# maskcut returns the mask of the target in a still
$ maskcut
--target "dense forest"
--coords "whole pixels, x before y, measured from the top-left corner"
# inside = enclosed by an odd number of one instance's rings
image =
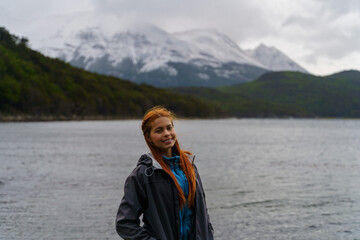
[[[337,74],[324,77],[320,77],[308,74],[297,72],[274,72],[266,73],[254,81],[233,86],[220,87],[215,89],[197,88],[172,88],[171,91],[190,95],[198,96],[221,105],[223,109],[233,116],[240,117],[341,117],[356,118],[360,117],[360,71],[345,71]]]
[[[20,38],[11,34],[4,28],[0,28],[0,119],[5,120],[46,120],[89,119],[93,118],[98,119],[112,118],[117,119],[142,117],[145,111],[154,105],[163,105],[174,111],[178,115],[182,117],[197,117],[201,118],[226,116],[225,112],[217,106],[195,97],[183,95],[147,85],[141,85],[116,78],[88,72],[70,65],[62,61],[46,57],[28,47],[26,38]]]

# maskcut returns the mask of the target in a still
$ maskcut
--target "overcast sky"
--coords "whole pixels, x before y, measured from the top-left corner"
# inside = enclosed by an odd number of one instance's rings
[[[262,43],[266,45],[276,47],[309,71],[317,75],[326,75],[343,70],[352,69],[360,70],[360,0],[220,0],[75,0],[3,0],[0,4],[0,26],[6,27],[11,33],[29,38],[31,44],[31,39],[40,36],[32,36],[36,33],[30,31],[33,23],[41,21],[46,24],[46,18],[62,15],[78,13],[94,13],[98,16],[118,15],[123,21],[141,21],[153,24],[168,32],[175,32],[193,29],[211,28],[230,37],[243,49],[253,48]],[[43,31],[44,37],[48,34]],[[114,28],[118,27],[114,24]]]

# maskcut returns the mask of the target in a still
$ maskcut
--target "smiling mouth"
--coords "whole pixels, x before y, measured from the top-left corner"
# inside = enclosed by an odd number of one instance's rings
[[[173,139],[171,138],[172,139],[167,139],[161,142],[167,143],[171,143]]]

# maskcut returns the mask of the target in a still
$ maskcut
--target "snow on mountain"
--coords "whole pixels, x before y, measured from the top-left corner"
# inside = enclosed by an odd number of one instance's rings
[[[220,63],[229,62],[234,62],[242,64],[248,64],[257,66],[264,67],[261,63],[255,60],[250,57],[234,42],[228,37],[220,33],[215,30],[209,29],[202,29],[198,30],[192,30],[173,34],[178,38],[191,44],[195,48],[198,55],[197,58],[200,59],[205,59],[212,58],[216,62]]]
[[[269,47],[261,43],[258,47],[252,50],[246,50],[246,53],[251,57],[259,62],[268,69],[274,71],[298,71],[307,73],[307,71],[279,50],[274,47]]]
[[[269,70],[293,70],[306,71],[279,51],[273,48],[262,45],[254,50],[243,50],[228,37],[214,30],[194,30],[177,33],[169,33],[155,26],[148,24],[120,24],[118,18],[114,17],[95,19],[90,15],[68,17],[65,21],[56,21],[56,28],[48,29],[49,37],[36,41],[33,47],[48,56],[63,59],[71,64],[88,70],[131,80],[139,83],[144,82],[160,86],[182,86],[186,85],[209,86],[229,85],[252,80]],[[109,28],[109,24],[118,24],[117,29]]]
[[[116,33],[109,37],[105,36],[99,27],[85,28],[71,34],[63,40],[64,42],[56,47],[48,46],[39,50],[46,54],[53,57],[59,57],[69,62],[74,61],[79,58],[85,58],[87,70],[95,60],[109,55],[109,61],[115,66],[120,63],[123,59],[130,58],[134,64],[142,63],[141,72],[148,72],[162,67],[166,67],[168,62],[175,62],[186,63],[191,62],[199,66],[210,66],[217,67],[224,63],[233,62],[252,65],[264,68],[262,64],[252,59],[229,38],[213,30],[196,30],[183,32],[174,34],[170,34],[157,27],[149,25],[144,26],[136,26],[131,29],[121,32]]]

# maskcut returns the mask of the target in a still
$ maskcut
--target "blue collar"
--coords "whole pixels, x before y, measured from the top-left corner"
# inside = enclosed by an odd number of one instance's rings
[[[169,158],[164,156],[162,156],[165,161],[170,164],[179,164],[180,160],[180,156],[175,155],[175,156]]]

